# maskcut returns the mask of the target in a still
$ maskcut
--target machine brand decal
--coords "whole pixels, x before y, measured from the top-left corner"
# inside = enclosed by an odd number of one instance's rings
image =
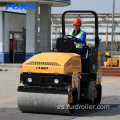
[[[71,59],[67,62],[67,66],[71,65],[72,61],[71,63]]]
[[[35,5],[33,4],[18,4],[16,7],[16,4],[7,4],[6,8],[4,9],[7,10],[10,8],[14,9],[15,10],[19,10],[17,9],[24,10],[22,9],[27,10],[31,10],[35,9]]]
[[[47,67],[38,67],[35,69],[47,70],[49,68]]]

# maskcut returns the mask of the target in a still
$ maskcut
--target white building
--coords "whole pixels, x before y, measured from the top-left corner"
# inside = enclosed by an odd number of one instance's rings
[[[26,15],[22,13],[17,13],[4,11],[0,11],[0,63],[5,63],[20,62],[20,58],[22,58],[22,63],[25,59],[25,38],[26,40],[25,36],[26,20]]]

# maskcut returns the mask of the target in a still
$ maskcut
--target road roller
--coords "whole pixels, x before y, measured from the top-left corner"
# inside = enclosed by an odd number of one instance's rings
[[[95,105],[95,106],[99,105],[101,101],[102,91],[101,80],[102,78],[101,71],[98,70],[98,49],[99,45],[98,28],[98,18],[96,12],[92,11],[65,11],[62,15],[62,37],[58,38],[57,39],[56,46],[57,52],[45,52],[37,54],[32,57],[23,63],[21,73],[20,71],[19,78],[19,85],[17,91],[17,104],[20,111],[25,112],[45,113],[50,114],[55,114],[74,115],[77,109],[76,106],[86,104]],[[65,15],[68,13],[89,13],[94,15],[95,19],[95,45],[90,47],[90,46],[85,45],[86,49],[86,51],[81,59],[81,55],[75,53],[75,45],[73,39],[71,38],[64,39],[65,33]]]

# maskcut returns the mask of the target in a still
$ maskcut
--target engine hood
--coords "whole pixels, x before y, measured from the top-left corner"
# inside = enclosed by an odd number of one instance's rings
[[[72,72],[81,72],[81,56],[75,53],[61,53],[49,52],[47,53],[42,53],[35,55],[25,62],[23,64],[22,68],[22,72],[40,73],[51,73],[49,74],[53,73],[66,74]]]

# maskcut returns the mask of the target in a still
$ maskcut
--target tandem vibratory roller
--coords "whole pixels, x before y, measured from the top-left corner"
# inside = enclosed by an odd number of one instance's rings
[[[45,113],[54,114],[74,115],[76,111],[75,105],[79,105],[87,103],[88,104],[97,105],[95,106],[100,105],[102,92],[101,79],[102,78],[101,73],[98,69],[98,59],[97,61],[98,55],[99,40],[98,33],[98,19],[97,14],[93,11],[67,11],[63,13],[62,18],[62,37],[61,37],[57,39],[56,48],[60,52],[46,52],[35,55],[25,62],[23,64],[22,69],[19,75],[19,82],[17,100],[18,107],[20,111],[25,112]],[[88,45],[85,46],[87,51],[84,55],[82,59],[79,54],[74,53],[75,45],[73,41],[73,38],[68,38],[64,41],[65,31],[65,17],[66,13],[90,13],[94,15],[95,17],[95,45],[91,47],[87,46]]]

